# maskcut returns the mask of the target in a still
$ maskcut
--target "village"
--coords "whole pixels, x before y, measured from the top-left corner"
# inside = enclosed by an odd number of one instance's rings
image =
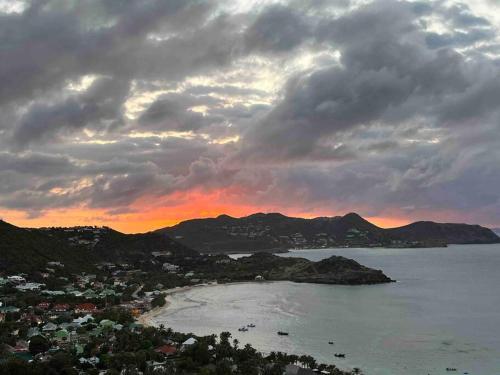
[[[292,374],[301,373],[346,374],[332,365],[318,365],[311,356],[300,356],[272,353],[266,357],[248,345],[239,349],[237,340],[230,342],[230,332],[222,332],[218,340],[215,335],[204,337],[174,332],[170,328],[145,326],[139,322],[142,314],[166,304],[164,289],[216,281],[202,278],[185,266],[166,262],[161,263],[161,272],[165,285],[158,281],[157,273],[149,274],[128,264],[118,264],[106,262],[96,264],[97,273],[68,273],[62,262],[48,262],[45,268],[33,274],[0,274],[0,374],[22,373],[29,374],[47,373],[55,368],[55,373],[128,374]],[[214,260],[217,264],[231,262],[223,258]],[[166,254],[159,252],[155,257],[160,258]]]

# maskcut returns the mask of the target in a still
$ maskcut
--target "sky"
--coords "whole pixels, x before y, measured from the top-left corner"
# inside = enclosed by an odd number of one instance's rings
[[[165,227],[186,219],[227,214],[241,216],[257,212],[277,212],[300,217],[332,216],[355,212],[386,228],[418,220],[476,223],[500,228],[500,1],[290,0],[143,0],[139,1],[117,0],[0,0],[0,218],[21,226],[107,225],[126,232],[139,232]]]

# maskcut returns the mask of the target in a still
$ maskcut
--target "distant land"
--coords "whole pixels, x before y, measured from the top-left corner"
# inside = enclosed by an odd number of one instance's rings
[[[500,228],[492,228],[492,231],[496,234],[500,236]]]
[[[167,234],[181,243],[196,250],[209,253],[226,252],[284,251],[293,248],[362,247],[442,247],[451,244],[487,244],[500,242],[500,238],[490,229],[477,225],[442,223],[427,221],[421,221],[395,228],[386,229],[376,226],[355,213],[350,213],[344,216],[322,217],[311,219],[288,217],[279,213],[257,213],[246,217],[236,218],[226,215],[221,215],[215,218],[187,220],[176,225],[158,230],[157,233]]]
[[[161,233],[125,234],[106,227],[94,227],[90,226],[63,228],[20,228],[0,220],[0,274],[5,273],[11,274],[21,272],[39,277],[43,273],[59,272],[62,264],[64,270],[61,276],[68,277],[73,273],[90,272],[102,274],[105,269],[125,269],[136,275],[143,283],[154,285],[160,282],[165,286],[173,287],[213,281],[224,282],[263,280],[304,282],[326,284],[356,285],[386,283],[393,281],[381,271],[366,267],[350,259],[338,256],[315,262],[300,258],[287,258],[265,253],[258,253],[248,257],[235,260],[223,254],[201,254]]]

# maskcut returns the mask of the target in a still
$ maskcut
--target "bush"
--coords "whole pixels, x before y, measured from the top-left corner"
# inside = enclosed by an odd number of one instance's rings
[[[160,294],[152,300],[151,304],[153,308],[156,307],[163,307],[166,303],[165,299],[166,295],[164,294]]]

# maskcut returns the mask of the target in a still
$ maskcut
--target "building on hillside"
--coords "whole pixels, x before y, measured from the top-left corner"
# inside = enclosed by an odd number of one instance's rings
[[[8,281],[12,283],[17,284],[25,283],[26,281],[26,279],[24,277],[16,275],[12,275],[7,277]]]
[[[155,352],[160,353],[166,356],[176,355],[177,349],[175,346],[171,345],[164,345],[155,349]]]
[[[74,323],[80,326],[80,325],[88,323],[92,321],[93,321],[93,316],[89,314],[85,315],[85,316],[74,319],[73,322]]]
[[[15,286],[16,289],[23,292],[28,291],[37,291],[41,289],[41,288],[45,286],[45,284],[30,282],[28,283],[20,284]]]
[[[197,343],[197,340],[195,338],[191,337],[190,338],[183,342],[181,347],[182,349],[183,350]]]
[[[169,263],[163,263],[162,268],[165,271],[172,272],[176,272],[178,271],[180,267],[177,265]]]
[[[49,309],[51,305],[50,302],[44,301],[39,303],[38,302],[37,308],[43,310],[47,310]]]
[[[285,370],[284,375],[316,375],[316,373],[312,370],[301,367],[296,365],[290,364],[285,366]]]
[[[50,322],[43,326],[42,331],[45,333],[55,332],[57,330],[58,326],[55,324],[51,322]]]
[[[62,304],[57,304],[53,306],[53,311],[58,312],[66,312],[70,309],[70,305],[69,304],[61,303]]]
[[[89,314],[94,313],[97,311],[97,307],[94,304],[90,303],[82,303],[84,304],[79,304],[75,306],[75,313],[80,313]]]

